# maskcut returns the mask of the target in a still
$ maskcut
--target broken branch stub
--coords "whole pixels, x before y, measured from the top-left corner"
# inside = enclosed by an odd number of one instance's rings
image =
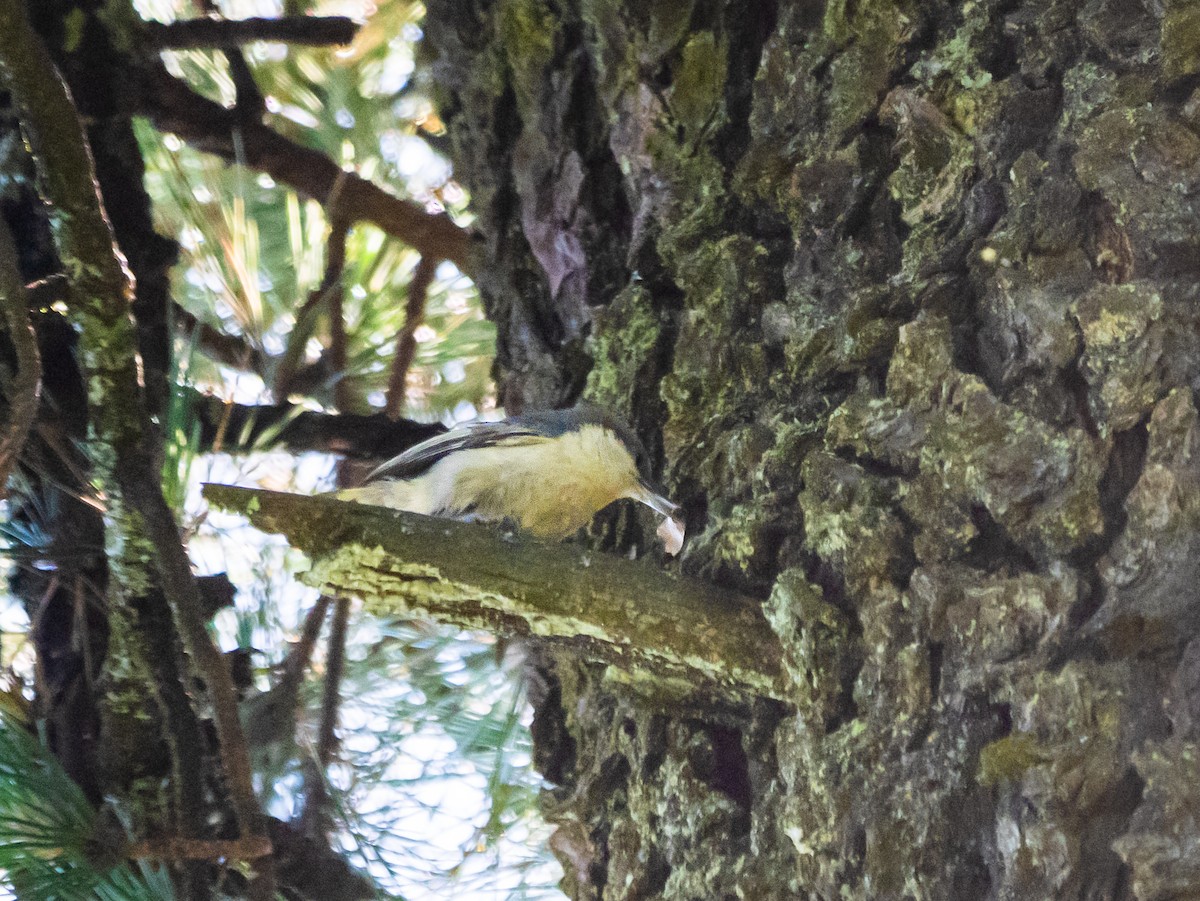
[[[761,613],[759,602],[704,582],[675,576],[649,565],[566,544],[552,544],[504,534],[488,526],[345,502],[326,496],[307,496],[221,485],[206,484],[203,495],[216,506],[243,513],[261,530],[281,534],[313,561],[302,580],[328,594],[361,599],[374,613],[420,613],[450,624],[502,634],[530,636],[577,649],[584,656],[614,665],[653,692],[653,682],[713,691],[737,703],[761,697],[789,700],[778,641]]]

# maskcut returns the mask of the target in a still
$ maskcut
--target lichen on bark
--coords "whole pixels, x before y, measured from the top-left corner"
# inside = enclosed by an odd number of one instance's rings
[[[1195,535],[1194,386],[1200,383],[1195,286],[1200,275],[1200,98],[1192,5],[1093,2],[779,3],[588,0],[539,7],[558,43],[516,137],[496,132],[495,96],[533,96],[529,83],[494,86],[489,100],[466,88],[492,57],[467,54],[460,32],[467,18],[492,54],[512,53],[493,26],[527,7],[514,1],[430,4],[428,34],[457,80],[447,84],[459,174],[474,190],[496,280],[482,287],[502,328],[499,376],[533,402],[552,403],[583,388],[633,417],[690,521],[682,569],[757,595],[779,640],[796,710],[653,711],[566,654],[539,655],[538,762],[559,786],[548,799],[573,897],[1164,898],[1200,893],[1197,869],[1186,860],[1197,830],[1163,786],[1184,771],[1195,741],[1195,676]],[[608,239],[586,248],[578,264],[591,278],[580,342],[555,329],[567,306],[536,307],[520,292],[553,277],[510,198],[528,202],[531,173],[582,148],[572,196],[619,191],[622,201],[587,208]],[[580,128],[565,128],[553,86],[569,83]],[[522,156],[531,129],[539,131],[537,157]]]

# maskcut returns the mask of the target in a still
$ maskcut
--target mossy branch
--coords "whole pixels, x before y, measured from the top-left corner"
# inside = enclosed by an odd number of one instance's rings
[[[0,498],[6,497],[7,478],[14,468],[36,416],[41,384],[41,364],[37,341],[30,319],[27,293],[19,274],[17,252],[7,224],[0,218],[0,303],[3,307],[2,318],[14,351],[15,373],[8,390],[8,421],[0,435]]]
[[[140,389],[135,329],[131,314],[134,287],[132,274],[119,252],[99,192],[91,152],[73,101],[27,16],[22,0],[0,0],[0,71],[15,100],[33,152],[56,243],[67,274],[69,312],[80,333],[79,349],[88,377],[95,477],[108,496],[108,528],[116,532],[115,580],[129,596],[149,589],[151,559],[186,649],[205,678],[212,698],[221,756],[242,837],[265,837],[265,824],[257,805],[230,672],[207,633],[199,591],[172,512],[163,498],[159,461],[161,453]],[[252,894],[266,898],[274,894],[269,859],[260,863]]]
[[[507,535],[491,527],[344,502],[328,496],[314,497],[212,484],[204,486],[204,496],[216,506],[243,513],[262,530],[282,534],[314,561],[304,580],[327,594],[360,598],[378,613],[423,612],[442,622],[504,634],[530,635],[579,649],[586,656],[611,663],[654,689],[654,680],[712,690],[739,702],[761,696],[787,700],[779,643],[759,610],[759,602],[699,581],[678,577],[653,566],[570,545],[545,543]]]

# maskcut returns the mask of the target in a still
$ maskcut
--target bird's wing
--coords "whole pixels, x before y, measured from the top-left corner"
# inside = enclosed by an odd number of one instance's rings
[[[461,450],[484,448],[493,446],[532,443],[549,440],[543,432],[518,418],[496,422],[481,422],[459,427],[418,444],[382,464],[370,473],[365,481],[370,482],[381,478],[406,479],[416,477],[450,454]]]

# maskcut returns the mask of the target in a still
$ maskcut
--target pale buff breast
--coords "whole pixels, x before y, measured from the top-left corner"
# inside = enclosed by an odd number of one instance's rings
[[[588,524],[597,511],[636,490],[638,477],[632,458],[612,433],[594,424],[561,437],[514,445],[502,445],[449,456],[432,467],[421,479],[428,481],[429,500],[434,510],[454,514],[470,511],[484,518],[512,518],[531,532],[546,537],[565,537]]]

